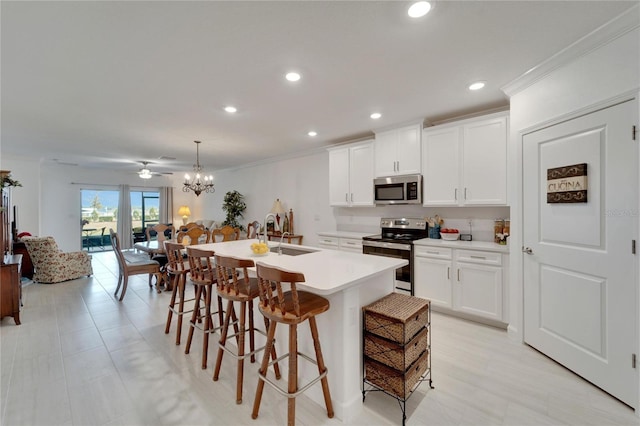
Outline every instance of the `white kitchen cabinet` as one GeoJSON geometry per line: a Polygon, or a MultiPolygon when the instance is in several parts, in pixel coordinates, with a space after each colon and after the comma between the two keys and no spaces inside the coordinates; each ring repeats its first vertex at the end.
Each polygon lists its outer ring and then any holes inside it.
{"type": "Polygon", "coordinates": [[[319,233],[318,245],[322,248],[353,252],[362,253],[362,236],[351,233],[340,233],[336,234],[330,233],[319,233]]]}
{"type": "Polygon", "coordinates": [[[353,252],[362,253],[362,238],[345,238],[341,237],[339,240],[339,250],[353,252]]]}
{"type": "Polygon", "coordinates": [[[374,206],[373,191],[373,140],[360,143],[329,149],[330,206],[374,206]]]}
{"type": "Polygon", "coordinates": [[[414,262],[414,295],[420,297],[430,299],[433,305],[441,306],[447,308],[453,309],[453,297],[451,276],[452,270],[451,249],[446,249],[448,254],[437,253],[443,249],[421,248],[416,247],[414,262]]]}
{"type": "Polygon", "coordinates": [[[503,281],[502,276],[502,257],[501,253],[467,250],[455,250],[455,257],[454,298],[454,309],[471,314],[501,321],[503,317],[502,310],[503,281]]]}
{"type": "Polygon", "coordinates": [[[322,248],[333,249],[338,250],[339,248],[339,238],[337,237],[333,237],[319,235],[318,245],[322,248]]]}
{"type": "Polygon", "coordinates": [[[507,113],[497,113],[492,115],[425,129],[423,133],[422,145],[423,205],[428,206],[502,205],[507,205],[507,153],[508,119],[507,113]]]}
{"type": "Polygon", "coordinates": [[[421,173],[421,146],[422,124],[415,124],[381,132],[377,132],[375,136],[375,177],[381,177],[397,175],[413,174],[417,174],[421,173]]]}
{"type": "Polygon", "coordinates": [[[414,253],[414,271],[415,275],[414,294],[418,296],[430,299],[435,307],[445,308],[445,311],[453,313],[457,312],[498,321],[504,321],[506,314],[503,307],[504,293],[502,253],[498,252],[449,248],[433,246],[420,246],[416,245],[414,253]]]}

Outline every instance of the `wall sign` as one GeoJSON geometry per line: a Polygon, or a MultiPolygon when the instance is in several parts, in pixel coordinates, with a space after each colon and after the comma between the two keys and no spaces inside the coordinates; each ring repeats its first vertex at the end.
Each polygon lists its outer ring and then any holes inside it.
{"type": "Polygon", "coordinates": [[[549,169],[547,171],[547,203],[587,203],[587,163],[573,165],[549,169]]]}

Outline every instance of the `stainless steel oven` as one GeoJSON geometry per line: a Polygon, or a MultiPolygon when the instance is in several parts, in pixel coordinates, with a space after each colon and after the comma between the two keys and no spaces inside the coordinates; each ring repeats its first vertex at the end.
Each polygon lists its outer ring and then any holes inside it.
{"type": "Polygon", "coordinates": [[[408,261],[407,265],[395,271],[396,292],[413,295],[414,270],[413,261],[413,241],[417,239],[426,238],[428,235],[428,227],[426,223],[423,219],[392,218],[383,218],[381,221],[381,234],[364,237],[362,242],[363,250],[363,254],[367,254],[404,259],[408,261]]]}
{"type": "Polygon", "coordinates": [[[368,241],[363,239],[362,248],[363,246],[363,254],[368,254],[380,256],[396,258],[408,260],[409,263],[405,266],[395,270],[396,290],[408,294],[413,295],[412,282],[413,270],[413,265],[412,256],[413,258],[412,244],[405,244],[389,242],[375,241],[368,241]]]}

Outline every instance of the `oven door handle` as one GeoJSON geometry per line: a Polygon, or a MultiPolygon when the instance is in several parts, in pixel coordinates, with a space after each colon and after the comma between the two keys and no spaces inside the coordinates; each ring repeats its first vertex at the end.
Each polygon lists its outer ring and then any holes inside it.
{"type": "Polygon", "coordinates": [[[363,240],[362,244],[364,248],[365,246],[380,248],[396,249],[406,251],[411,251],[411,245],[409,244],[392,243],[388,242],[383,242],[363,240]]]}

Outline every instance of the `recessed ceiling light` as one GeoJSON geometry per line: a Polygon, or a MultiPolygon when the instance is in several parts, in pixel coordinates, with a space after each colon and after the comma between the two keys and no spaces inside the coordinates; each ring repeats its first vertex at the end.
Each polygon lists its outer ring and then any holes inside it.
{"type": "Polygon", "coordinates": [[[236,108],[232,106],[226,106],[224,109],[225,111],[229,113],[233,113],[237,112],[237,108],[236,108]]]}
{"type": "Polygon", "coordinates": [[[301,76],[299,73],[295,72],[290,72],[286,74],[285,77],[288,81],[295,82],[300,80],[301,76]]]}
{"type": "Polygon", "coordinates": [[[408,10],[408,15],[413,18],[417,18],[421,17],[425,15],[429,12],[431,8],[431,4],[426,1],[420,1],[411,5],[408,10]]]}
{"type": "Polygon", "coordinates": [[[481,88],[485,87],[485,82],[483,81],[479,81],[473,83],[468,86],[468,89],[473,91],[483,89],[481,88]]]}
{"type": "Polygon", "coordinates": [[[309,131],[308,134],[308,136],[314,137],[317,136],[317,132],[313,131],[309,131]]]}
{"type": "Polygon", "coordinates": [[[382,115],[383,114],[375,112],[377,113],[372,113],[370,116],[370,118],[374,119],[378,119],[381,118],[382,115]]]}

